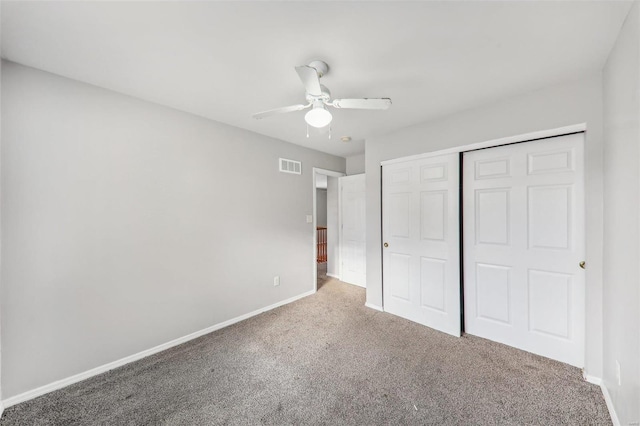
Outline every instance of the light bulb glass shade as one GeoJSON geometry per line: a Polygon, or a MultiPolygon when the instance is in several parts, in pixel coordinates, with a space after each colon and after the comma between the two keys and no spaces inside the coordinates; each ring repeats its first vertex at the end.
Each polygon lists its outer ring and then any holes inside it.
{"type": "Polygon", "coordinates": [[[320,128],[324,127],[331,123],[332,119],[332,115],[329,111],[325,109],[323,105],[315,106],[309,111],[305,115],[305,120],[307,124],[313,127],[320,128]]]}

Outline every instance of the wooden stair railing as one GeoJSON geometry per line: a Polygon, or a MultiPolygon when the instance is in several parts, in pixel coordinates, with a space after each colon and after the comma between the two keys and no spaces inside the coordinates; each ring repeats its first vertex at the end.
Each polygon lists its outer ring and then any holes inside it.
{"type": "Polygon", "coordinates": [[[327,262],[327,227],[317,227],[317,263],[323,263],[327,262]]]}

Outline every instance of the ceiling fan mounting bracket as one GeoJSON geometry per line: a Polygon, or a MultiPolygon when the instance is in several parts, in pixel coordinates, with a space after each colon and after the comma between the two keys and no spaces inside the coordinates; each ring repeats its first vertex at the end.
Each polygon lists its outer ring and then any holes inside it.
{"type": "Polygon", "coordinates": [[[318,74],[319,79],[320,78],[327,74],[329,71],[329,67],[327,63],[323,61],[317,60],[313,60],[315,61],[312,61],[307,65],[315,69],[318,74]]]}

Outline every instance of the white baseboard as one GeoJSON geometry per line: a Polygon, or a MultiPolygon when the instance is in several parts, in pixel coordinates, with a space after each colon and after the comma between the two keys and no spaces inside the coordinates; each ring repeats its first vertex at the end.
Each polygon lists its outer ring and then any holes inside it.
{"type": "Polygon", "coordinates": [[[33,399],[45,394],[65,387],[116,368],[149,356],[215,331],[262,313],[290,303],[315,293],[315,289],[251,312],[214,325],[154,347],[120,359],[89,370],[48,384],[3,400],[2,399],[0,407],[7,408],[22,402],[33,399]]]}
{"type": "Polygon", "coordinates": [[[584,373],[584,370],[583,372],[583,377],[587,382],[600,386],[602,385],[602,379],[598,377],[592,376],[584,373]]]}
{"type": "Polygon", "coordinates": [[[601,378],[589,375],[583,372],[583,376],[586,381],[593,384],[600,386],[611,418],[614,426],[620,426],[621,424],[618,417],[610,395],[608,389],[604,384],[601,378]]]}
{"type": "Polygon", "coordinates": [[[376,305],[366,302],[365,305],[366,307],[382,312],[384,312],[383,308],[377,305],[376,305]]]}
{"type": "Polygon", "coordinates": [[[601,383],[600,386],[602,390],[605,401],[610,414],[611,419],[614,426],[621,426],[621,424],[614,407],[613,402],[610,395],[608,390],[604,383],[601,383]]]}
{"type": "Polygon", "coordinates": [[[340,280],[340,276],[336,274],[328,273],[327,271],[326,275],[333,278],[340,280]]]}

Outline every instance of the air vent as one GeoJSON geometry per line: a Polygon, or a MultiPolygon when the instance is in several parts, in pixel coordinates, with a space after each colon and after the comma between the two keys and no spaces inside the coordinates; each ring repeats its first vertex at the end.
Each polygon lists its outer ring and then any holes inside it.
{"type": "Polygon", "coordinates": [[[280,172],[296,174],[301,175],[301,162],[282,158],[279,158],[279,168],[280,172]]]}

